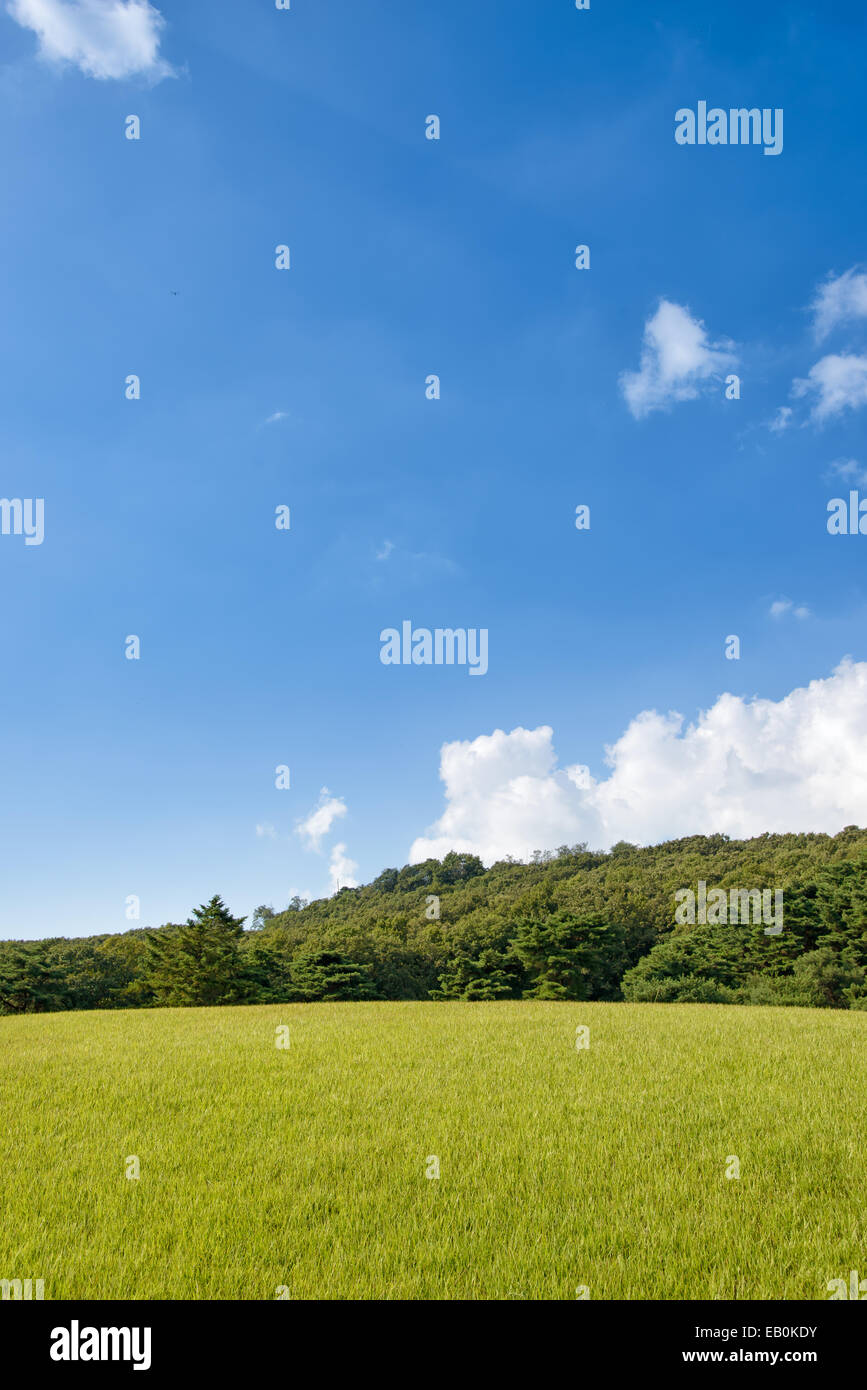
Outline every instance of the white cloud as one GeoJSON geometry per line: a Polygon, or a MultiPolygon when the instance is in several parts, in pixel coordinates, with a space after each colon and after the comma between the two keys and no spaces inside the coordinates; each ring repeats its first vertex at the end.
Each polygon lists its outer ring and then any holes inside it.
{"type": "Polygon", "coordinates": [[[302,820],[297,824],[295,833],[306,843],[307,848],[320,852],[322,839],[329,833],[334,822],[347,814],[347,806],[342,798],[331,796],[327,788],[323,787],[316,807],[302,820]]]}
{"type": "Polygon", "coordinates": [[[288,417],[288,412],[278,410],[265,419],[265,425],[269,425],[278,422],[283,419],[288,417]]]}
{"type": "Polygon", "coordinates": [[[769,610],[769,615],[775,618],[780,618],[789,613],[799,619],[804,619],[810,617],[810,612],[809,608],[803,605],[795,605],[791,599],[783,598],[772,603],[769,610]]]}
{"type": "Polygon", "coordinates": [[[770,422],[768,428],[773,432],[781,432],[788,428],[791,423],[793,412],[791,407],[783,406],[778,408],[776,415],[770,422]]]}
{"type": "Polygon", "coordinates": [[[867,470],[856,459],[838,459],[830,464],[830,474],[839,477],[851,485],[856,486],[867,485],[867,470]]]}
{"type": "Polygon", "coordinates": [[[692,834],[720,832],[742,838],[768,831],[839,831],[845,824],[864,823],[867,806],[867,664],[845,659],[830,676],[793,691],[779,701],[723,694],[686,729],[681,714],[646,711],[638,715],[605,755],[611,774],[597,782],[583,767],[558,767],[551,728],[499,730],[471,741],[446,743],[441,750],[441,777],[445,785],[446,810],[430,831],[411,845],[411,862],[442,856],[452,849],[476,852],[487,864],[508,855],[526,858],[533,850],[582,841],[603,849],[621,839],[645,844],[692,834]]]}
{"type": "Polygon", "coordinates": [[[160,38],[165,22],[161,14],[145,0],[9,0],[7,11],[18,24],[35,32],[39,40],[39,56],[49,61],[74,63],[85,73],[99,79],[122,79],[140,74],[156,80],[172,74],[172,69],[159,55],[160,38]]]}
{"type": "Polygon", "coordinates": [[[832,354],[824,357],[811,368],[807,378],[796,379],[793,384],[792,395],[797,398],[810,396],[813,401],[810,418],[819,423],[842,412],[846,408],[856,409],[867,404],[867,356],[850,354],[832,354]]]}
{"type": "Polygon", "coordinates": [[[354,875],[359,865],[346,856],[346,844],[338,843],[332,848],[330,856],[329,873],[332,894],[345,887],[354,888],[358,886],[358,882],[354,875]]]}
{"type": "Polygon", "coordinates": [[[256,836],[262,838],[277,839],[278,835],[275,827],[271,823],[256,824],[256,836]]]}
{"type": "Polygon", "coordinates": [[[823,341],[837,326],[867,317],[867,275],[853,268],[836,277],[831,275],[819,288],[811,306],[814,317],[814,332],[818,341],[823,341]]]}
{"type": "Polygon", "coordinates": [[[639,372],[624,371],[620,377],[620,389],[634,418],[642,418],[655,409],[665,409],[674,402],[695,398],[699,393],[698,384],[722,373],[737,362],[730,342],[710,343],[703,322],[692,317],[687,308],[662,299],[655,313],[645,323],[639,372]]]}
{"type": "MultiPolygon", "coordinates": [[[[437,552],[415,552],[395,544],[387,538],[373,553],[377,562],[389,562],[388,572],[393,574],[394,579],[407,583],[425,583],[439,576],[458,576],[461,572],[460,566],[448,557],[437,552]]],[[[380,571],[376,577],[376,582],[380,581],[385,571],[380,571]]]]}

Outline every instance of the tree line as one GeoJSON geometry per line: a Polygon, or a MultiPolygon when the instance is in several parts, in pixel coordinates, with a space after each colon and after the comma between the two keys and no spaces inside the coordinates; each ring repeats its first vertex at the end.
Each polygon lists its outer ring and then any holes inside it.
{"type": "Polygon", "coordinates": [[[623,842],[603,854],[578,845],[533,855],[529,863],[507,858],[486,869],[475,855],[459,852],[381,873],[373,882],[308,904],[297,898],[281,911],[262,905],[246,925],[216,896],[193,911],[186,922],[107,935],[0,943],[0,1014],[86,1009],[355,1000],[465,1000],[538,999],[772,1004],[867,1009],[867,831],[852,826],[837,834],[764,835],[740,842],[723,835],[690,837],[643,849],[623,842]],[[701,881],[721,889],[784,890],[783,931],[770,935],[762,925],[675,924],[675,893],[701,881]]]}

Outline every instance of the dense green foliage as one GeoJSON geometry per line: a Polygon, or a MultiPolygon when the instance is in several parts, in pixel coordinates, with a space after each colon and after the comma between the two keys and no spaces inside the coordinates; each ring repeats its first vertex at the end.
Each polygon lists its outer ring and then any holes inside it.
{"type": "Polygon", "coordinates": [[[260,906],[247,932],[217,898],[195,911],[187,923],[106,936],[0,944],[0,1013],[143,1006],[336,1000],[492,1000],[515,999],[782,1004],[845,1008],[867,1008],[867,831],[850,826],[839,834],[765,835],[746,841],[697,836],[642,849],[621,842],[606,854],[578,846],[535,856],[530,864],[504,860],[486,870],[476,856],[460,853],[381,873],[372,883],[306,905],[296,898],[284,912],[260,906]],[[780,935],[768,935],[762,925],[675,925],[675,893],[701,881],[710,887],[784,890],[784,926],[780,935]]]}
{"type": "Polygon", "coordinates": [[[147,942],[150,959],[146,982],[156,1004],[170,1006],[205,1006],[237,1002],[247,995],[239,946],[243,935],[243,918],[233,918],[219,897],[215,896],[209,903],[195,910],[186,924],[178,928],[150,935],[147,942]]]}

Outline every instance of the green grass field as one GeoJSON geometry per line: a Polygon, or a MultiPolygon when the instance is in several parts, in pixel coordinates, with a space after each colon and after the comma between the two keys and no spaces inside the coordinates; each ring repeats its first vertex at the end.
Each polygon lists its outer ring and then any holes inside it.
{"type": "Polygon", "coordinates": [[[867,1205],[864,1200],[864,1128],[867,1111],[867,1013],[684,1005],[522,1003],[303,1005],[36,1015],[0,1018],[0,1094],[3,1160],[0,1175],[0,1278],[44,1278],[47,1298],[275,1298],[282,1286],[292,1298],[574,1299],[580,1285],[595,1299],[828,1298],[827,1281],[867,1267],[867,1205]],[[590,1048],[575,1049],[576,1026],[590,1026],[590,1048]],[[277,1025],[289,1025],[289,1048],[276,1047],[277,1025]],[[126,1159],[140,1159],[140,1179],[125,1177],[126,1159]],[[740,1179],[726,1179],[729,1156],[740,1160],[740,1179]],[[432,1156],[439,1158],[440,1178],[425,1177],[432,1156]]]}

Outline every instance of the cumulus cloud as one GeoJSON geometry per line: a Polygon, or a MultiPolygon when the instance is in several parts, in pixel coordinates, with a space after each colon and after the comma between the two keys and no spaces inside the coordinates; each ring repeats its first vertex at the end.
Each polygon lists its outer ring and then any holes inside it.
{"type": "Polygon", "coordinates": [[[773,432],[778,433],[783,431],[789,427],[791,423],[793,412],[791,407],[783,406],[778,408],[776,414],[769,423],[768,428],[773,432]]]}
{"type": "Polygon", "coordinates": [[[327,788],[323,786],[316,807],[296,825],[296,833],[309,848],[320,852],[322,839],[329,833],[334,822],[347,814],[347,807],[343,798],[331,796],[327,788]]]}
{"type": "Polygon", "coordinates": [[[809,398],[812,402],[811,417],[814,422],[820,423],[841,413],[847,408],[856,409],[867,404],[867,356],[851,354],[830,354],[821,359],[810,369],[807,378],[795,379],[791,394],[796,398],[809,398]]]}
{"type": "Polygon", "coordinates": [[[838,276],[830,275],[818,289],[812,305],[814,333],[818,341],[823,341],[836,327],[867,317],[867,275],[853,268],[838,276]]]}
{"type": "Polygon", "coordinates": [[[332,895],[340,889],[345,887],[354,888],[358,886],[358,882],[354,875],[358,869],[358,864],[347,856],[345,843],[338,843],[332,848],[330,856],[329,875],[332,895]]]}
{"type": "Polygon", "coordinates": [[[156,80],[172,74],[172,68],[159,55],[161,32],[165,23],[161,13],[145,0],[8,0],[8,13],[20,26],[32,30],[39,39],[39,56],[51,62],[76,64],[85,74],[98,79],[122,79],[138,75],[156,80]]]}
{"type": "Polygon", "coordinates": [[[674,402],[695,398],[699,393],[699,384],[721,374],[737,362],[731,342],[710,343],[704,323],[692,317],[687,308],[663,299],[654,313],[645,323],[640,364],[638,372],[624,371],[620,377],[620,387],[629,409],[635,418],[642,418],[654,410],[667,408],[674,402]]]}
{"type": "Polygon", "coordinates": [[[838,831],[847,824],[864,822],[867,808],[867,664],[845,659],[828,678],[816,680],[777,701],[724,694],[687,727],[680,713],[641,712],[605,754],[610,774],[597,781],[581,766],[559,767],[551,727],[502,731],[442,746],[440,776],[445,785],[446,809],[427,835],[417,838],[409,852],[412,863],[459,849],[477,854],[489,864],[510,854],[525,859],[535,850],[584,841],[604,849],[621,839],[647,844],[691,834],[720,832],[743,838],[767,831],[838,831]]]}

